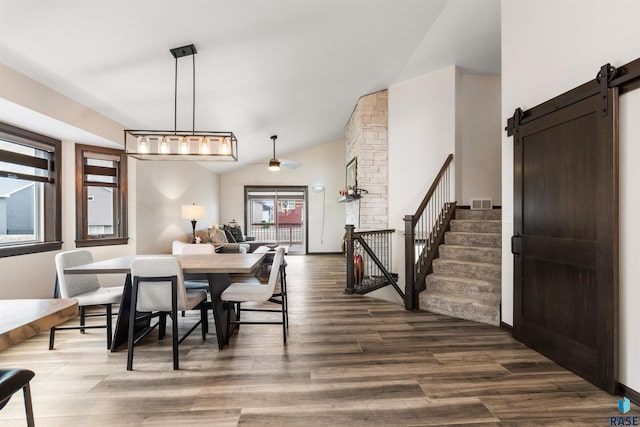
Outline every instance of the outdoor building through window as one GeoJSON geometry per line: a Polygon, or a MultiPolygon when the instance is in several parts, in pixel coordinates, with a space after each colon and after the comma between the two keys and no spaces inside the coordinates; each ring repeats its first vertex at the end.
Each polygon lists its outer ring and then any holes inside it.
{"type": "Polygon", "coordinates": [[[280,244],[289,245],[290,252],[306,253],[307,230],[306,219],[306,204],[307,188],[300,186],[245,186],[245,219],[247,235],[254,237],[258,240],[267,240],[276,241],[280,244]]]}
{"type": "Polygon", "coordinates": [[[76,247],[121,244],[127,244],[127,233],[126,156],[123,151],[106,148],[82,145],[76,145],[76,174],[77,178],[76,187],[76,247]]]}
{"type": "Polygon", "coordinates": [[[0,257],[56,250],[61,249],[61,217],[60,174],[61,142],[57,140],[0,122],[0,257]]]}

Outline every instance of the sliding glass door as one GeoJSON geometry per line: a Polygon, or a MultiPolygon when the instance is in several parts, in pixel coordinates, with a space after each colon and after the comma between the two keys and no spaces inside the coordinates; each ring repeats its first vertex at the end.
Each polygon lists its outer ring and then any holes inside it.
{"type": "Polygon", "coordinates": [[[307,253],[307,226],[306,222],[307,214],[307,187],[301,186],[245,186],[245,227],[248,236],[252,236],[259,240],[274,240],[280,244],[289,246],[289,253],[307,253]]]}

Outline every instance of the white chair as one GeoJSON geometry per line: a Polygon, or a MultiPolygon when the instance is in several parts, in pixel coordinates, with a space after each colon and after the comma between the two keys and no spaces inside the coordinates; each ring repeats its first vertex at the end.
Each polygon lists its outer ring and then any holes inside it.
{"type": "MultiPolygon", "coordinates": [[[[178,248],[174,245],[175,254],[189,255],[190,254],[215,255],[215,249],[213,245],[209,244],[182,244],[178,248]]],[[[188,289],[201,289],[208,290],[209,286],[207,281],[199,280],[185,280],[185,287],[188,289]]]]}
{"type": "Polygon", "coordinates": [[[178,345],[200,324],[202,331],[202,339],[206,341],[206,331],[207,313],[205,305],[207,295],[206,291],[197,289],[187,290],[184,285],[182,269],[178,260],[174,257],[162,256],[148,256],[134,259],[131,265],[132,287],[128,340],[127,370],[132,370],[134,347],[134,336],[136,319],[159,317],[159,327],[159,340],[164,339],[166,315],[170,316],[172,321],[173,370],[179,369],[178,345]],[[200,320],[179,339],[178,335],[178,311],[200,309],[200,320]],[[148,313],[138,317],[136,312],[148,313]]]}
{"type": "Polygon", "coordinates": [[[57,275],[56,290],[53,297],[74,298],[78,300],[80,315],[80,326],[60,326],[52,327],[50,331],[49,350],[53,350],[56,330],[77,329],[84,333],[85,329],[106,328],[107,332],[107,348],[111,348],[112,336],[112,304],[120,304],[124,286],[110,287],[101,287],[96,274],[64,274],[64,269],[91,263],[93,262],[92,254],[87,250],[75,250],[60,253],[55,256],[55,262],[57,275]],[[85,326],[85,318],[106,315],[106,324],[97,326],[85,326]],[[102,305],[107,309],[105,314],[86,314],[86,307],[102,305]]]}
{"type": "Polygon", "coordinates": [[[242,324],[281,324],[283,328],[283,342],[286,343],[286,332],[288,325],[288,311],[286,295],[285,267],[284,258],[284,248],[280,247],[275,254],[268,282],[266,285],[258,283],[233,283],[221,293],[221,299],[227,303],[230,310],[231,305],[235,305],[236,311],[236,316],[235,321],[231,319],[231,315],[227,316],[227,332],[226,342],[229,343],[229,337],[231,329],[231,324],[241,325],[242,324]],[[282,312],[282,321],[241,321],[241,311],[266,312],[282,312]],[[268,302],[279,304],[282,308],[278,309],[256,308],[242,308],[240,304],[244,302],[253,302],[257,303],[268,302]],[[281,292],[274,293],[276,286],[280,282],[281,286],[281,292]]]}

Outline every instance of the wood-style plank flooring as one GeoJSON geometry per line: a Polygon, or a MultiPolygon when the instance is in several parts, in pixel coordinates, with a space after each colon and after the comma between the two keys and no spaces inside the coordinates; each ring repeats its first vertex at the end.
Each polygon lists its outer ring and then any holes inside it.
{"type": "MultiPolygon", "coordinates": [[[[290,309],[290,325],[287,345],[283,345],[280,325],[243,326],[227,348],[219,352],[213,334],[203,343],[197,330],[180,347],[180,371],[172,371],[171,339],[158,343],[155,331],[135,350],[134,371],[126,372],[126,351],[112,353],[106,350],[104,330],[89,330],[84,336],[73,330],[56,333],[56,350],[47,352],[49,334],[41,334],[0,353],[0,367],[25,367],[37,372],[31,386],[37,426],[141,426],[332,425],[371,426],[483,424],[488,425],[609,425],[609,417],[618,416],[617,397],[607,394],[511,338],[509,334],[497,328],[424,312],[408,312],[398,305],[364,296],[344,294],[344,258],[337,256],[287,256],[290,309]]],[[[22,396],[19,392],[0,413],[0,426],[25,426],[22,396]]],[[[185,330],[198,316],[188,313],[180,330],[185,330]]],[[[628,416],[640,414],[634,405],[628,416]]]]}

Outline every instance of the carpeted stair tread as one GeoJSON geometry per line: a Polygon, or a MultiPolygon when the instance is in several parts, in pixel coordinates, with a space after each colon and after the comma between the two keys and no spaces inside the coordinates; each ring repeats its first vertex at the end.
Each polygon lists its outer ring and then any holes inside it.
{"type": "Polygon", "coordinates": [[[451,231],[456,232],[463,232],[486,233],[501,233],[501,229],[502,225],[500,220],[452,220],[450,226],[451,231]]]}
{"type": "Polygon", "coordinates": [[[427,276],[426,283],[426,289],[430,292],[446,293],[448,294],[466,297],[474,297],[478,299],[496,300],[499,301],[501,297],[501,284],[499,280],[487,280],[448,276],[438,273],[434,273],[427,276]]]}
{"type": "Polygon", "coordinates": [[[453,259],[460,259],[462,260],[500,264],[502,253],[500,248],[485,247],[467,246],[444,244],[439,247],[440,258],[453,259]]]}
{"type": "Polygon", "coordinates": [[[502,220],[502,213],[501,209],[482,210],[460,209],[456,209],[455,216],[455,220],[502,220]]]}
{"type": "Polygon", "coordinates": [[[497,326],[499,325],[499,313],[500,301],[495,301],[479,300],[475,298],[470,298],[452,295],[436,292],[427,293],[423,292],[420,296],[420,305],[421,309],[435,313],[442,314],[497,326]]]}
{"type": "Polygon", "coordinates": [[[449,244],[463,246],[497,247],[501,247],[502,239],[502,235],[499,233],[482,233],[456,232],[450,231],[445,233],[445,244],[449,244]]]}
{"type": "Polygon", "coordinates": [[[500,280],[501,274],[501,264],[466,261],[461,260],[438,258],[433,261],[433,272],[446,275],[457,277],[474,278],[488,280],[500,280]]]}

